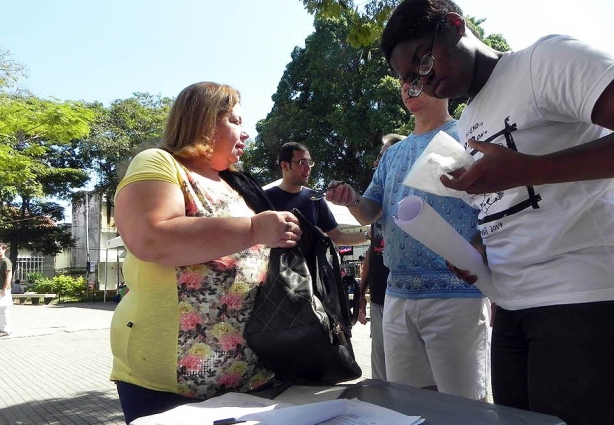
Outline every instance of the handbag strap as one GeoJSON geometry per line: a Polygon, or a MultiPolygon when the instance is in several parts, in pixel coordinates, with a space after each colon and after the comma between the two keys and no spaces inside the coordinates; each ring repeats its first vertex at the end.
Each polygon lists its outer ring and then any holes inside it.
{"type": "Polygon", "coordinates": [[[258,183],[249,173],[240,171],[232,171],[228,169],[219,173],[220,177],[242,196],[249,207],[256,213],[258,213],[269,210],[275,210],[275,208],[264,191],[258,183]]]}
{"type": "MultiPolygon", "coordinates": [[[[291,212],[298,218],[303,234],[298,246],[302,250],[310,269],[315,285],[314,289],[324,304],[328,306],[327,312],[349,337],[351,335],[352,315],[350,311],[348,294],[344,287],[341,277],[341,268],[337,248],[331,239],[302,215],[299,210],[295,208],[291,212]],[[320,275],[325,267],[331,267],[329,275],[335,281],[330,283],[330,279],[323,279],[320,275]],[[330,287],[324,287],[323,281],[329,282],[330,287]],[[330,261],[326,258],[328,253],[330,261]]],[[[356,320],[359,309],[355,308],[356,320]]]]}

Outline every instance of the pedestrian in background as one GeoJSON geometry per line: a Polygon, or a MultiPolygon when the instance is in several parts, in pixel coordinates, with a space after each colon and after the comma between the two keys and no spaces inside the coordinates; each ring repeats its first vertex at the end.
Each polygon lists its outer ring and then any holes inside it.
{"type": "MultiPolygon", "coordinates": [[[[370,245],[365,255],[361,274],[360,291],[360,303],[358,321],[363,324],[367,324],[366,313],[366,293],[368,288],[370,299],[370,320],[371,348],[371,362],[372,378],[386,380],[385,360],[382,325],[385,294],[389,269],[384,265],[383,256],[384,247],[383,226],[383,220],[379,217],[370,227],[369,231],[370,245]]],[[[404,139],[402,135],[391,133],[383,136],[380,151],[373,165],[376,170],[382,156],[389,147],[404,139]]]]}
{"type": "Polygon", "coordinates": [[[0,337],[8,336],[11,332],[9,313],[9,309],[13,303],[11,291],[12,269],[12,263],[9,258],[7,258],[5,254],[9,247],[6,243],[0,242],[0,283],[1,287],[0,294],[0,337]]]}
{"type": "Polygon", "coordinates": [[[282,181],[279,186],[275,186],[265,190],[277,211],[290,211],[294,208],[298,209],[307,220],[327,234],[337,246],[350,246],[362,244],[367,241],[363,233],[350,233],[344,232],[340,229],[336,220],[323,197],[313,199],[312,195],[318,193],[307,187],[312,169],[315,165],[306,146],[296,142],[288,142],[283,145],[278,154],[278,163],[282,173],[282,181]]]}

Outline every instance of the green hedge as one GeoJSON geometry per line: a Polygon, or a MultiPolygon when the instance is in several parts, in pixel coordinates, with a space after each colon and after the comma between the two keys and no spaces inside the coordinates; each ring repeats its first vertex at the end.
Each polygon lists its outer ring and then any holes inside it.
{"type": "Polygon", "coordinates": [[[84,297],[86,292],[86,287],[85,280],[82,276],[76,277],[65,275],[59,275],[52,278],[49,278],[41,276],[33,276],[34,279],[29,278],[34,284],[28,288],[28,292],[43,293],[54,293],[60,296],[79,297],[84,297]]]}

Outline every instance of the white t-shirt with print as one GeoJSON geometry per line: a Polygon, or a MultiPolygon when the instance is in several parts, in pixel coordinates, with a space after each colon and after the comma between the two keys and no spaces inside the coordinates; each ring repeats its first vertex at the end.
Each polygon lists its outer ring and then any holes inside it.
{"type": "MultiPolygon", "coordinates": [[[[471,197],[471,204],[481,210],[479,228],[486,246],[494,283],[501,295],[496,302],[504,308],[513,310],[540,306],[614,300],[614,180],[608,179],[515,188],[501,192],[471,197]]],[[[547,36],[525,50],[505,54],[499,61],[485,86],[464,110],[458,127],[460,140],[474,139],[499,144],[526,154],[543,155],[586,143],[608,134],[608,130],[591,124],[591,114],[596,101],[614,77],[614,58],[566,36],[547,36]]],[[[474,155],[477,160],[483,155],[478,152],[474,155]]]]}

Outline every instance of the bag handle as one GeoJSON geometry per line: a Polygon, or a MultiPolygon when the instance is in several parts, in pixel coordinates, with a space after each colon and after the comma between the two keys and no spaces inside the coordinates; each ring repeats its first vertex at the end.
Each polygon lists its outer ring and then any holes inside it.
{"type": "Polygon", "coordinates": [[[359,293],[358,283],[353,279],[353,289],[354,295],[353,300],[349,300],[349,293],[346,289],[341,278],[341,268],[337,250],[331,240],[329,238],[329,253],[332,259],[332,264],[335,275],[339,277],[338,294],[341,304],[346,310],[346,319],[351,326],[355,325],[358,320],[359,310],[359,303],[360,299],[355,295],[359,293]]]}
{"type": "Polygon", "coordinates": [[[348,308],[350,323],[352,326],[356,324],[358,320],[359,311],[360,305],[360,298],[361,296],[358,282],[354,278],[351,287],[351,291],[353,294],[351,301],[349,298],[349,289],[348,292],[348,308]]]}

